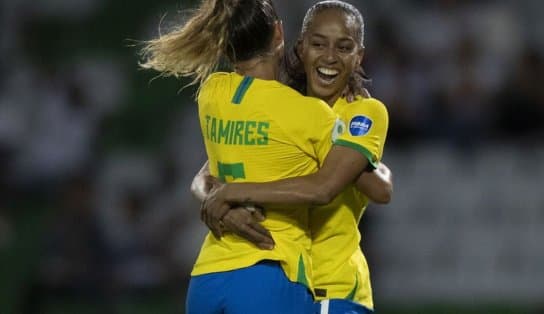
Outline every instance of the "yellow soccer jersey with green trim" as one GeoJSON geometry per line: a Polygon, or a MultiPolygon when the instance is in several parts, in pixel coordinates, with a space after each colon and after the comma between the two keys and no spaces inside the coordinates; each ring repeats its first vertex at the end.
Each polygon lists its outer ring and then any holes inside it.
{"type": "MultiPolygon", "coordinates": [[[[329,299],[336,298],[352,300],[365,306],[369,309],[373,309],[372,293],[367,262],[359,246],[361,236],[358,231],[358,224],[369,200],[357,190],[354,186],[350,185],[331,203],[325,206],[313,209],[310,213],[310,222],[312,234],[312,254],[315,294],[318,299],[329,299]]],[[[342,121],[335,131],[338,135],[335,144],[350,147],[359,151],[373,164],[381,159],[388,129],[388,114],[384,105],[376,99],[369,99],[357,98],[355,102],[349,103],[344,99],[339,99],[335,104],[333,109],[342,121]]]]}
{"type": "MultiPolygon", "coordinates": [[[[276,81],[269,81],[240,76],[235,73],[215,73],[202,85],[198,99],[200,124],[209,161],[211,175],[218,177],[227,182],[264,182],[305,175],[315,172],[323,161],[332,144],[332,131],[337,117],[327,104],[317,99],[303,96],[294,90],[276,81]]],[[[263,226],[271,232],[276,244],[274,250],[261,250],[246,240],[232,234],[227,234],[220,241],[210,234],[206,236],[192,273],[194,275],[233,270],[249,266],[266,259],[280,261],[283,269],[290,280],[312,287],[311,261],[309,257],[311,242],[308,223],[308,206],[303,206],[267,207],[266,216],[263,226]]]]}
{"type": "Polygon", "coordinates": [[[332,108],[338,115],[343,123],[343,131],[335,141],[335,145],[340,145],[350,147],[357,150],[367,157],[371,165],[375,168],[378,161],[381,158],[389,124],[388,113],[385,105],[378,100],[370,97],[366,99],[359,97],[354,102],[348,103],[344,98],[340,98],[332,108]]]}

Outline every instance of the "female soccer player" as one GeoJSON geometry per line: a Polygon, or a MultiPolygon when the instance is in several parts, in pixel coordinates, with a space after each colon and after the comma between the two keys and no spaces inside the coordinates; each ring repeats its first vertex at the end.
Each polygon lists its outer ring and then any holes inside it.
{"type": "MultiPolygon", "coordinates": [[[[365,97],[362,81],[363,76],[361,65],[363,55],[364,23],[361,15],[355,7],[340,1],[323,1],[313,6],[306,15],[296,53],[302,59],[303,70],[294,73],[305,73],[302,78],[307,83],[302,85],[308,95],[325,99],[342,118],[345,130],[336,141],[323,166],[316,174],[261,184],[228,184],[221,187],[209,196],[204,207],[209,226],[213,227],[209,220],[221,218],[230,205],[248,203],[269,204],[326,204],[335,199],[330,205],[310,210],[310,223],[312,234],[312,255],[314,270],[315,294],[321,301],[320,313],[368,313],[373,307],[368,268],[359,246],[360,236],[356,228],[368,200],[349,185],[369,164],[373,165],[381,158],[388,125],[388,117],[384,104],[374,99],[365,97]],[[350,93],[358,96],[350,103],[341,95],[347,86],[350,93]]],[[[295,75],[294,80],[300,82],[300,77],[295,75]]]]}
{"type": "MultiPolygon", "coordinates": [[[[271,0],[204,0],[186,23],[150,42],[145,46],[142,67],[158,70],[164,75],[185,76],[193,77],[195,82],[202,82],[198,95],[199,117],[209,162],[211,174],[227,182],[234,181],[262,182],[309,174],[317,171],[331,145],[331,134],[337,118],[327,104],[315,98],[305,97],[294,90],[277,82],[280,61],[283,55],[283,30],[271,0]],[[234,66],[235,72],[210,74],[222,60],[227,60],[234,66]]],[[[272,235],[275,241],[274,250],[261,250],[241,238],[227,234],[221,240],[209,234],[205,240],[192,272],[186,305],[188,314],[237,313],[312,313],[313,299],[307,288],[313,289],[309,256],[311,244],[307,205],[271,206],[267,208],[267,218],[263,225],[272,235]]]]}

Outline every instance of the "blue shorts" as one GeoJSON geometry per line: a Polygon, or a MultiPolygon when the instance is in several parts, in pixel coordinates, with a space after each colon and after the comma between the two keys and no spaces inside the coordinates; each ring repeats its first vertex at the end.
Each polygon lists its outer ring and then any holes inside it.
{"type": "Polygon", "coordinates": [[[374,312],[365,307],[360,304],[353,302],[349,300],[341,299],[332,299],[328,300],[324,300],[315,303],[315,309],[314,314],[371,314],[374,312]]]}
{"type": "Polygon", "coordinates": [[[315,307],[311,293],[304,285],[289,281],[279,263],[274,261],[262,261],[250,267],[224,272],[193,276],[190,281],[186,302],[186,314],[193,314],[292,314],[313,314],[315,307]]]}

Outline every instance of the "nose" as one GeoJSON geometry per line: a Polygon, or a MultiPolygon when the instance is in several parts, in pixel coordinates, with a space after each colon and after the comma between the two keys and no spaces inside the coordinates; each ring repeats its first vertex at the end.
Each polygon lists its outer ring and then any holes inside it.
{"type": "Polygon", "coordinates": [[[334,63],[337,59],[336,51],[334,47],[329,47],[325,50],[324,55],[324,60],[328,63],[334,63]]]}

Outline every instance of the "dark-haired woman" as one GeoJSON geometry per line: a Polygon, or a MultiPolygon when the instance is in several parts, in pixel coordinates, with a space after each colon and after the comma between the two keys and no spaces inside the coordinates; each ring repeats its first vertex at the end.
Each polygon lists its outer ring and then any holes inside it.
{"type": "MultiPolygon", "coordinates": [[[[340,117],[343,122],[338,125],[337,138],[321,169],[314,174],[266,183],[236,183],[223,185],[208,196],[204,206],[211,217],[228,218],[229,205],[248,203],[264,205],[267,209],[271,204],[299,204],[326,205],[310,209],[310,223],[312,238],[312,255],[315,295],[319,301],[319,313],[367,313],[373,310],[373,303],[368,266],[359,245],[360,237],[357,226],[369,199],[353,186],[354,181],[361,191],[376,192],[376,185],[364,171],[370,168],[382,167],[378,162],[381,158],[388,128],[388,116],[386,108],[380,101],[369,97],[362,84],[364,80],[361,64],[364,53],[364,21],[359,11],[344,1],[320,1],[307,12],[296,51],[299,62],[289,67],[293,85],[308,95],[324,99],[340,117]],[[344,95],[355,95],[354,99],[350,99],[344,95]]],[[[389,191],[378,201],[388,202],[390,195],[389,191]]]]}

